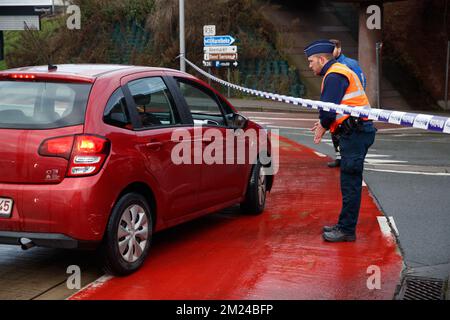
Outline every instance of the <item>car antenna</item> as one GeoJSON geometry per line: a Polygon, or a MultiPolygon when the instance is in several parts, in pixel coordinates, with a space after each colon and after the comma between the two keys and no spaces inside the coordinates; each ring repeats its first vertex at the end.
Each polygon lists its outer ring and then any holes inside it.
{"type": "MultiPolygon", "coordinates": [[[[40,44],[38,39],[36,39],[34,34],[32,31],[32,30],[24,20],[25,29],[30,35],[34,45],[38,48],[40,52],[44,54],[44,52],[45,52],[40,44]]],[[[47,62],[48,66],[48,71],[55,71],[57,70],[57,66],[51,63],[50,55],[49,53],[46,57],[47,62]]]]}

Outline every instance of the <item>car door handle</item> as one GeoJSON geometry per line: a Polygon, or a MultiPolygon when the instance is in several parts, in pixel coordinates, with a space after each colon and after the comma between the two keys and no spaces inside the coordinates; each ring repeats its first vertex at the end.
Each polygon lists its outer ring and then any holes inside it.
{"type": "Polygon", "coordinates": [[[146,143],[145,146],[150,149],[153,150],[157,151],[160,150],[163,145],[163,143],[159,141],[151,141],[153,142],[146,143]]]}

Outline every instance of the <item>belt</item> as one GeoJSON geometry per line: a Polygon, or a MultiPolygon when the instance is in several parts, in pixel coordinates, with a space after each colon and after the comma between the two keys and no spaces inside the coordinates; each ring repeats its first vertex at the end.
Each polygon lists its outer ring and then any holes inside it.
{"type": "Polygon", "coordinates": [[[344,121],[341,125],[341,129],[343,132],[347,132],[350,130],[355,129],[359,127],[364,125],[368,125],[373,123],[373,120],[364,120],[360,118],[349,117],[349,118],[344,121]]]}

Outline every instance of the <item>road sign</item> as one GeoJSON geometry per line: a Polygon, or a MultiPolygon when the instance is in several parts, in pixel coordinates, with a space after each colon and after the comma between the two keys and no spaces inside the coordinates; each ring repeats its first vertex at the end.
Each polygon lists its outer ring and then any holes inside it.
{"type": "Polygon", "coordinates": [[[214,25],[204,25],[203,28],[203,35],[206,36],[215,36],[216,34],[216,26],[214,25]]]}
{"type": "Polygon", "coordinates": [[[203,66],[206,67],[218,67],[216,68],[225,67],[236,67],[238,66],[238,62],[236,61],[205,61],[204,59],[203,64],[203,66]]]}
{"type": "Polygon", "coordinates": [[[208,47],[204,47],[204,53],[212,54],[237,53],[237,46],[212,46],[208,47]]]}
{"type": "Polygon", "coordinates": [[[211,65],[205,65],[205,66],[209,67],[208,66],[217,68],[224,67],[236,67],[238,66],[238,62],[236,61],[203,61],[204,65],[206,63],[211,63],[211,65]]]}
{"type": "Polygon", "coordinates": [[[223,35],[219,36],[205,36],[204,39],[204,45],[205,47],[214,46],[228,46],[232,45],[235,41],[235,40],[232,36],[228,35],[223,35]]]}
{"type": "Polygon", "coordinates": [[[204,60],[209,61],[213,60],[230,61],[234,61],[238,59],[238,55],[237,53],[225,54],[211,54],[208,53],[204,54],[204,60]]]}

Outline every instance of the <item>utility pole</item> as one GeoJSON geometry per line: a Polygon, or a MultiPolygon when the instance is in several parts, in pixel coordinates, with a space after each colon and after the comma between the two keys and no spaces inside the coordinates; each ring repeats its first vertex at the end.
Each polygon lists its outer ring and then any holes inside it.
{"type": "Polygon", "coordinates": [[[179,0],[179,16],[180,44],[180,71],[185,72],[186,70],[185,59],[184,61],[185,53],[185,34],[184,30],[185,30],[184,4],[184,0],[179,0]]]}

